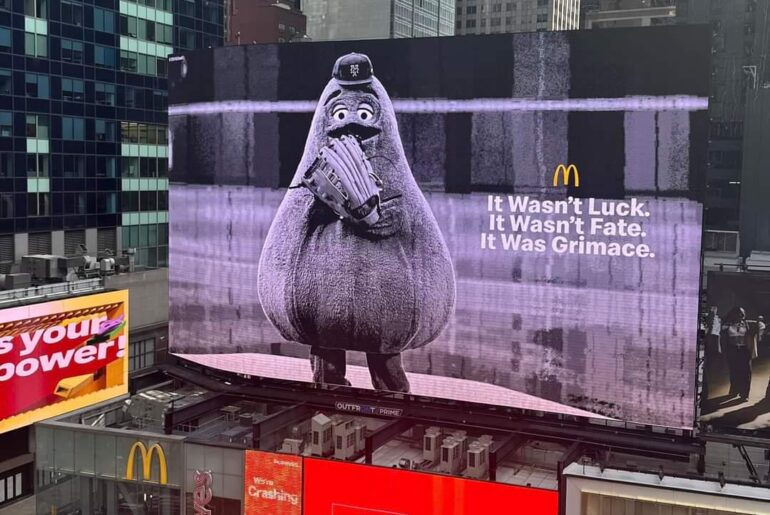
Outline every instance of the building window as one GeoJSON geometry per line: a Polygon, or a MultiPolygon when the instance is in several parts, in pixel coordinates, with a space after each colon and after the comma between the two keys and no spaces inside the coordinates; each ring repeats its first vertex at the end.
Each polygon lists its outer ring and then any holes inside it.
{"type": "Polygon", "coordinates": [[[4,27],[0,27],[0,50],[5,51],[11,51],[11,44],[12,40],[11,35],[11,30],[4,27]]]}
{"type": "Polygon", "coordinates": [[[71,117],[62,117],[62,138],[66,140],[74,140],[81,141],[85,139],[85,123],[83,118],[71,117]]]}
{"type": "Polygon", "coordinates": [[[13,168],[13,154],[9,152],[2,152],[0,155],[0,177],[13,177],[14,173],[13,168]]]}
{"type": "Polygon", "coordinates": [[[83,63],[83,42],[66,39],[61,39],[61,60],[77,63],[83,63]]]}
{"type": "Polygon", "coordinates": [[[122,157],[122,177],[129,178],[139,178],[139,157],[122,157]]]}
{"type": "Polygon", "coordinates": [[[144,108],[144,94],[142,89],[126,86],[125,89],[125,94],[124,103],[126,107],[137,108],[144,108]]]}
{"type": "Polygon", "coordinates": [[[173,43],[173,26],[157,23],[156,24],[156,30],[155,30],[157,42],[165,44],[172,45],[173,43]]]}
{"type": "Polygon", "coordinates": [[[168,211],[168,190],[162,190],[158,192],[158,211],[168,211]]]}
{"type": "Polygon", "coordinates": [[[490,21],[490,26],[495,27],[499,27],[501,24],[501,18],[497,17],[499,18],[492,18],[490,21]]]}
{"type": "Polygon", "coordinates": [[[0,69],[0,94],[8,95],[12,94],[12,71],[5,69],[0,69]]]}
{"type": "Polygon", "coordinates": [[[507,2],[506,5],[506,11],[511,11],[515,10],[516,5],[512,2],[507,2]]]}
{"type": "Polygon", "coordinates": [[[190,49],[195,49],[195,34],[191,31],[187,29],[182,28],[178,28],[178,44],[181,48],[190,49]]]}
{"type": "Polygon", "coordinates": [[[141,191],[139,198],[140,203],[139,208],[140,211],[150,212],[158,210],[157,203],[157,191],[141,191]]]}
{"type": "Polygon", "coordinates": [[[63,210],[63,214],[68,215],[79,215],[86,214],[86,198],[85,193],[79,192],[75,193],[62,193],[63,210]]]}
{"type": "Polygon", "coordinates": [[[97,142],[98,141],[112,142],[115,141],[116,129],[116,123],[113,121],[98,119],[95,122],[95,130],[97,142]]]}
{"type": "Polygon", "coordinates": [[[11,193],[0,193],[0,219],[14,218],[14,195],[11,193]]]}
{"type": "Polygon", "coordinates": [[[157,75],[160,77],[166,77],[167,75],[167,63],[166,58],[157,58],[156,65],[157,63],[157,75]]]}
{"type": "Polygon", "coordinates": [[[492,7],[492,12],[495,13],[500,13],[502,10],[502,4],[494,4],[492,7]]]}
{"type": "Polygon", "coordinates": [[[114,106],[115,104],[115,93],[116,89],[114,84],[110,84],[98,82],[95,85],[95,101],[100,104],[114,106]]]}
{"type": "Polygon", "coordinates": [[[120,55],[120,69],[124,71],[133,72],[137,72],[137,59],[138,55],[136,52],[132,52],[121,50],[120,55]]]}
{"type": "MultiPolygon", "coordinates": [[[[121,195],[121,207],[123,212],[135,212],[139,210],[139,199],[138,192],[134,191],[123,191],[121,195]]],[[[134,239],[131,236],[132,227],[138,227],[136,226],[131,226],[123,230],[124,238],[128,238],[128,241],[124,242],[124,247],[128,248],[134,239]]],[[[136,246],[138,242],[133,241],[134,246],[136,246]]]]}
{"type": "Polygon", "coordinates": [[[548,20],[548,14],[538,14],[536,19],[537,23],[546,23],[548,20]]]}
{"type": "Polygon", "coordinates": [[[153,56],[146,55],[139,53],[141,54],[137,54],[137,65],[136,72],[140,74],[147,75],[157,75],[156,63],[157,59],[153,56]]]}
{"type": "Polygon", "coordinates": [[[62,78],[62,99],[68,101],[83,101],[84,97],[84,83],[82,80],[67,78],[62,78]]]}
{"type": "Polygon", "coordinates": [[[47,18],[47,0],[24,0],[24,14],[27,16],[41,18],[47,18]]]}
{"type": "Polygon", "coordinates": [[[138,123],[134,122],[121,122],[121,142],[133,144],[139,144],[139,134],[138,123]]]}
{"type": "Polygon", "coordinates": [[[97,165],[96,172],[96,177],[105,177],[112,178],[117,177],[116,158],[114,157],[97,157],[96,164],[97,165]]]}
{"type": "Polygon", "coordinates": [[[476,14],[477,12],[477,8],[474,4],[474,6],[467,6],[466,9],[466,14],[476,14]]]}
{"type": "Polygon", "coordinates": [[[13,133],[12,128],[12,113],[5,111],[0,111],[0,137],[12,137],[13,133]]]}
{"type": "Polygon", "coordinates": [[[466,28],[475,28],[476,26],[476,20],[470,19],[468,20],[466,20],[466,28]]]}
{"type": "Polygon", "coordinates": [[[155,22],[147,20],[140,20],[139,27],[139,38],[154,42],[156,39],[155,22]]]}
{"type": "Polygon", "coordinates": [[[101,66],[112,68],[116,68],[116,50],[115,48],[100,46],[102,45],[94,45],[94,61],[96,65],[101,66]]]}
{"type": "Polygon", "coordinates": [[[45,57],[48,55],[47,48],[47,36],[33,33],[25,32],[25,54],[29,56],[38,57],[45,57]]]}
{"type": "Polygon", "coordinates": [[[540,7],[547,7],[549,2],[549,0],[538,0],[537,2],[537,6],[540,7]]]}
{"type": "Polygon", "coordinates": [[[137,38],[137,18],[135,17],[124,15],[120,15],[120,31],[121,35],[137,38]]]}
{"type": "Polygon", "coordinates": [[[37,98],[42,98],[46,99],[50,97],[49,76],[30,73],[25,74],[25,91],[27,96],[37,98]]]}
{"type": "Polygon", "coordinates": [[[195,0],[183,0],[178,3],[181,4],[181,14],[186,16],[195,17],[195,0]]]}
{"type": "Polygon", "coordinates": [[[78,155],[62,155],[62,166],[63,176],[66,178],[76,178],[85,176],[85,157],[78,155]]]}
{"type": "Polygon", "coordinates": [[[50,214],[49,201],[49,193],[27,193],[28,201],[28,210],[27,215],[30,217],[36,217],[47,216],[50,214]]]}
{"type": "Polygon", "coordinates": [[[84,5],[63,0],[61,3],[61,22],[74,25],[81,26],[83,25],[83,6],[84,5]]]}
{"type": "Polygon", "coordinates": [[[480,27],[486,27],[486,18],[482,18],[480,23],[480,27]]]}
{"type": "Polygon", "coordinates": [[[99,32],[114,33],[115,31],[115,12],[98,8],[94,8],[94,29],[99,32]]]}
{"type": "Polygon", "coordinates": [[[48,117],[43,115],[26,115],[26,137],[31,138],[44,139],[48,139],[49,133],[48,117]]]}
{"type": "Polygon", "coordinates": [[[0,9],[10,11],[12,8],[12,0],[0,0],[0,9]]]}
{"type": "Polygon", "coordinates": [[[35,153],[31,154],[27,154],[27,178],[43,178],[49,176],[48,156],[45,154],[40,154],[35,153]]]}
{"type": "Polygon", "coordinates": [[[168,91],[163,91],[153,90],[152,95],[152,108],[157,110],[166,111],[168,107],[168,91]]]}
{"type": "Polygon", "coordinates": [[[97,203],[96,207],[97,211],[97,214],[113,214],[117,212],[117,194],[114,192],[98,192],[96,198],[97,203]]]}

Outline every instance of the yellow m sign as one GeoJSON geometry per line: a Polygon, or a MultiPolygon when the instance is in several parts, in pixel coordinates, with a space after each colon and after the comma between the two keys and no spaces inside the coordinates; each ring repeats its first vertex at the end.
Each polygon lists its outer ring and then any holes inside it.
{"type": "Polygon", "coordinates": [[[135,460],[137,449],[140,453],[142,462],[143,478],[144,481],[151,481],[152,471],[152,461],[155,454],[158,456],[160,479],[159,484],[163,485],[167,484],[167,464],[165,454],[162,448],[159,444],[153,444],[148,450],[142,442],[135,442],[131,448],[127,461],[125,478],[128,480],[134,480],[135,460]]]}
{"type": "Polygon", "coordinates": [[[555,187],[559,185],[559,174],[561,173],[562,178],[562,182],[564,186],[569,186],[572,172],[574,172],[575,181],[574,182],[575,187],[580,187],[580,182],[579,173],[577,167],[573,164],[566,166],[564,164],[560,164],[555,170],[553,176],[553,186],[555,187]]]}

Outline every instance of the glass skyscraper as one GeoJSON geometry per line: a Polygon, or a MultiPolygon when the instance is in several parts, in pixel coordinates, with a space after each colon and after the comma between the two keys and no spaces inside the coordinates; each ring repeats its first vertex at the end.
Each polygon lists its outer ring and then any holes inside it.
{"type": "Polygon", "coordinates": [[[167,56],[172,52],[223,45],[223,0],[0,0],[0,273],[6,272],[26,254],[72,255],[84,244],[90,255],[135,247],[137,265],[166,266],[168,257],[167,125],[167,56]]]}
{"type": "Polygon", "coordinates": [[[307,35],[314,41],[424,37],[454,35],[455,13],[455,0],[303,0],[300,7],[307,18],[307,35]]]}

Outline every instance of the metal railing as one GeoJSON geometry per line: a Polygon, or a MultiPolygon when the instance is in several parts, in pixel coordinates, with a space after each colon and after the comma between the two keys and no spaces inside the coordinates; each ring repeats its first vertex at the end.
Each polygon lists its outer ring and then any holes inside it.
{"type": "Polygon", "coordinates": [[[16,305],[55,299],[79,294],[99,291],[104,289],[103,279],[99,278],[88,279],[43,285],[27,288],[0,291],[0,309],[16,305]]]}

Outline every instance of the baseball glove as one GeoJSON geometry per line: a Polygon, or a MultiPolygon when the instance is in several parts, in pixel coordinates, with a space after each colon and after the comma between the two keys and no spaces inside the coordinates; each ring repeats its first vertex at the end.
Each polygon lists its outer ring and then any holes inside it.
{"type": "Polygon", "coordinates": [[[384,184],[373,170],[357,141],[353,137],[344,136],[333,140],[321,150],[318,156],[302,178],[302,182],[317,198],[331,209],[340,219],[365,226],[373,226],[380,218],[380,192],[384,184]]]}

